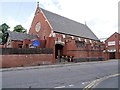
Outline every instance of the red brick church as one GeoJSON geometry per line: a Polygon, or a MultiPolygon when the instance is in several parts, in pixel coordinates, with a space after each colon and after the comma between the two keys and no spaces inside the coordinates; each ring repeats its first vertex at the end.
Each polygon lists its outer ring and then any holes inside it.
{"type": "MultiPolygon", "coordinates": [[[[53,52],[52,57],[52,63],[60,62],[63,61],[67,60],[72,61],[76,61],[96,60],[100,60],[105,58],[104,52],[105,46],[97,37],[87,25],[75,21],[62,16],[51,12],[46,10],[39,7],[39,3],[38,2],[37,6],[33,20],[28,34],[26,33],[20,33],[8,31],[7,34],[7,38],[6,42],[4,46],[6,48],[52,48],[53,52]],[[31,44],[36,40],[40,43],[40,46],[35,47],[31,44]]],[[[40,55],[37,54],[38,57],[35,58],[39,61],[40,61],[39,58],[43,61],[44,60],[45,62],[45,59],[42,59],[40,55]]],[[[27,58],[30,61],[29,55],[27,58]]],[[[6,56],[5,57],[6,59],[6,56]]]]}
{"type": "Polygon", "coordinates": [[[60,58],[66,56],[66,57],[83,58],[92,58],[103,57],[103,52],[104,46],[97,37],[86,24],[82,24],[78,22],[72,20],[57,14],[51,12],[46,10],[39,7],[39,2],[37,6],[37,7],[29,32],[30,35],[37,35],[38,39],[41,40],[45,41],[44,46],[43,44],[42,48],[52,48],[54,51],[54,57],[56,58],[60,58]]]}

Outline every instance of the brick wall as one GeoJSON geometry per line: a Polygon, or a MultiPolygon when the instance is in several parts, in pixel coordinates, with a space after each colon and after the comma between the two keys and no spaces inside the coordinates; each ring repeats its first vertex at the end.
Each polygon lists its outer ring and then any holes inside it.
{"type": "Polygon", "coordinates": [[[53,50],[53,58],[52,62],[53,64],[56,63],[55,56],[55,42],[54,37],[47,37],[47,38],[46,42],[47,40],[46,44],[46,48],[52,48],[53,50]]]}
{"type": "Polygon", "coordinates": [[[39,36],[40,40],[46,39],[46,37],[48,37],[51,32],[51,27],[49,25],[48,21],[47,21],[39,7],[37,7],[34,18],[33,19],[29,32],[29,34],[35,34],[36,35],[37,34],[39,36]],[[41,24],[41,28],[39,32],[36,32],[35,30],[35,26],[37,22],[40,22],[41,24]],[[45,36],[45,37],[44,38],[44,36],[45,36]]]}
{"type": "Polygon", "coordinates": [[[105,42],[106,50],[106,54],[105,52],[106,59],[110,59],[111,55],[111,53],[115,52],[115,59],[120,59],[120,50],[119,52],[120,48],[119,42],[120,38],[120,34],[119,34],[116,32],[110,36],[105,42]],[[108,45],[109,42],[113,42],[111,41],[115,41],[115,45],[108,45]],[[117,51],[111,51],[113,52],[109,51],[114,49],[115,50],[117,51]]]}
{"type": "Polygon", "coordinates": [[[0,67],[6,68],[13,67],[28,66],[32,66],[46,64],[53,64],[53,49],[47,48],[2,48],[1,50],[0,48],[1,53],[0,51],[0,61],[2,65],[0,65],[0,67]]]}
{"type": "Polygon", "coordinates": [[[32,65],[36,66],[34,65],[48,64],[52,64],[53,54],[28,54],[24,55],[26,54],[18,55],[13,54],[11,55],[0,55],[0,61],[2,64],[1,66],[0,64],[0,69],[2,67],[6,68],[13,67],[28,66],[34,66],[32,65]]]}
{"type": "Polygon", "coordinates": [[[100,48],[92,48],[91,44],[86,44],[85,42],[85,46],[81,47],[76,47],[75,42],[75,40],[70,40],[70,42],[68,43],[66,43],[65,50],[66,48],[65,54],[69,56],[73,56],[77,58],[78,56],[78,58],[83,57],[104,57],[103,54],[103,49],[105,48],[103,48],[105,46],[101,44],[103,43],[99,44],[100,46],[100,48]],[[102,46],[103,46],[103,47],[102,47],[102,46]]]}

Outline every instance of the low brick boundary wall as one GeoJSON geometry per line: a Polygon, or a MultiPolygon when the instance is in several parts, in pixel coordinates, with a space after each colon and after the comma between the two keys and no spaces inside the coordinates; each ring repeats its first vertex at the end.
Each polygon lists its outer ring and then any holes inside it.
{"type": "Polygon", "coordinates": [[[0,62],[3,64],[0,64],[0,68],[6,68],[15,67],[19,67],[23,66],[21,67],[26,66],[36,66],[44,64],[44,65],[47,64],[52,64],[53,56],[53,54],[28,54],[24,55],[26,54],[22,55],[18,55],[12,54],[14,55],[0,55],[0,62]]]}
{"type": "Polygon", "coordinates": [[[53,62],[54,59],[53,54],[53,49],[47,48],[1,48],[0,51],[0,68],[4,68],[17,67],[33,66],[44,65],[53,64],[54,60],[53,62]]]}

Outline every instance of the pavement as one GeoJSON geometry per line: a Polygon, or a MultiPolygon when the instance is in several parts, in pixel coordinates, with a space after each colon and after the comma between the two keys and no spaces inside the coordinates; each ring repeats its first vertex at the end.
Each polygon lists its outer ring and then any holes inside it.
{"type": "Polygon", "coordinates": [[[0,72],[13,71],[23,70],[36,69],[49,68],[63,67],[67,66],[71,66],[83,64],[89,64],[87,63],[91,64],[98,63],[105,62],[105,63],[110,61],[114,61],[117,59],[111,59],[113,60],[101,61],[88,62],[84,62],[70,63],[61,63],[52,65],[48,65],[36,66],[23,67],[19,67],[7,68],[2,68],[1,67],[0,72]]]}

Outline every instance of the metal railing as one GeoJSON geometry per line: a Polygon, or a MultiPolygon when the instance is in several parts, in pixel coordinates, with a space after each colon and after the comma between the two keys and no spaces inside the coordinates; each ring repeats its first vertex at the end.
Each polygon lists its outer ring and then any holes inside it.
{"type": "Polygon", "coordinates": [[[6,55],[11,54],[53,54],[53,49],[49,48],[0,48],[0,55],[3,55],[1,54],[5,55],[8,54],[6,55]]]}

